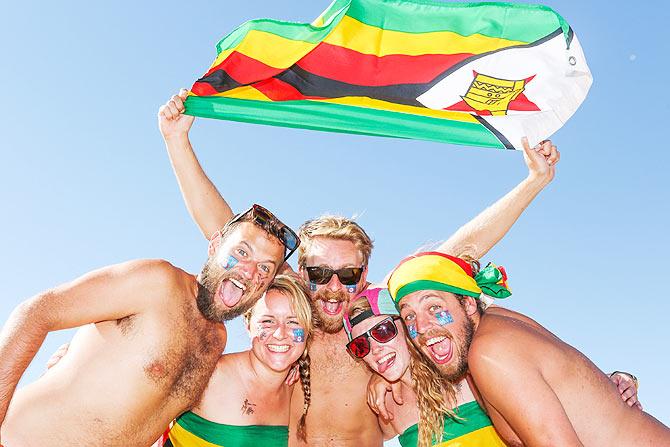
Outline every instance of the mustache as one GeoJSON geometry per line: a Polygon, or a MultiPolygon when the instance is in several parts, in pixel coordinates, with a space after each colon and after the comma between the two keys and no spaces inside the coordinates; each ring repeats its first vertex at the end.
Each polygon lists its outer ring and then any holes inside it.
{"type": "Polygon", "coordinates": [[[335,300],[341,302],[348,302],[350,298],[348,294],[340,290],[336,291],[325,290],[321,290],[314,294],[314,300],[322,300],[326,301],[331,300],[335,300]]]}
{"type": "Polygon", "coordinates": [[[426,346],[427,341],[431,339],[431,338],[444,336],[449,339],[453,344],[454,340],[454,336],[448,329],[444,328],[430,328],[425,334],[421,334],[417,337],[417,341],[420,346],[426,346]]]}

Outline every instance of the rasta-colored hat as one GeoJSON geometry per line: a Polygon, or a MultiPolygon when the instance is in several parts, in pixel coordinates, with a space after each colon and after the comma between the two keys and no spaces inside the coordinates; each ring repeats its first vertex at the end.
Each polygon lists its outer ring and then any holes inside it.
{"type": "Polygon", "coordinates": [[[505,298],[512,295],[507,285],[507,276],[504,268],[490,263],[474,276],[472,266],[465,260],[438,252],[424,252],[407,258],[400,263],[392,273],[388,283],[390,293],[396,305],[404,297],[414,292],[422,290],[433,290],[450,292],[456,294],[479,298],[482,293],[495,298],[505,298]]]}
{"type": "Polygon", "coordinates": [[[351,333],[353,326],[373,316],[386,315],[399,315],[388,289],[384,288],[374,288],[364,290],[349,302],[349,310],[358,300],[367,300],[371,308],[360,313],[350,318],[349,313],[346,311],[343,318],[344,322],[344,328],[350,342],[352,338],[351,333]]]}

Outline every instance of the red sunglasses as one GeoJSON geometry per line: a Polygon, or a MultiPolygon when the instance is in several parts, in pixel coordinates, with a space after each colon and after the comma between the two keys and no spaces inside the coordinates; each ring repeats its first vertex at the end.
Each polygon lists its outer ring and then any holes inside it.
{"type": "Polygon", "coordinates": [[[352,339],[346,346],[349,353],[356,358],[363,358],[370,353],[371,349],[369,338],[370,337],[379,343],[386,343],[395,338],[398,333],[398,329],[394,320],[401,318],[398,316],[389,316],[364,333],[352,339]]]}

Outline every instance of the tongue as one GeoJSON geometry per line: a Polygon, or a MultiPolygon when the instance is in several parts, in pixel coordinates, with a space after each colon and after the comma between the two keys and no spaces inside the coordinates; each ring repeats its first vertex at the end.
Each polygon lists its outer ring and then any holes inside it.
{"type": "Polygon", "coordinates": [[[220,296],[224,304],[229,307],[232,307],[238,304],[241,298],[243,293],[242,289],[238,287],[229,280],[225,280],[220,288],[220,296]]]}
{"type": "Polygon", "coordinates": [[[390,368],[393,364],[395,360],[395,355],[389,359],[379,365],[379,374],[382,374],[390,368]]]}
{"type": "Polygon", "coordinates": [[[341,311],[342,307],[342,302],[338,301],[338,302],[323,301],[323,308],[325,312],[331,315],[335,315],[339,313],[341,311]]]}
{"type": "Polygon", "coordinates": [[[446,337],[444,340],[438,343],[434,344],[429,347],[434,354],[440,357],[443,357],[449,354],[451,350],[451,341],[446,337]]]}

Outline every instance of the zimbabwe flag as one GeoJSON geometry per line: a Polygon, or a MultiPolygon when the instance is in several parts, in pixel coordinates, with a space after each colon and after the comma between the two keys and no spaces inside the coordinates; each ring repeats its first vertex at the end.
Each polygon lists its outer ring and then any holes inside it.
{"type": "Polygon", "coordinates": [[[511,149],[520,148],[522,136],[528,136],[532,145],[549,137],[574,113],[587,94],[592,78],[580,45],[571,28],[561,16],[546,6],[504,3],[446,3],[432,0],[335,0],[325,12],[310,25],[262,19],[245,22],[217,44],[218,55],[210,68],[193,86],[186,102],[186,113],[197,116],[264,124],[360,134],[431,140],[459,144],[511,149]]]}

